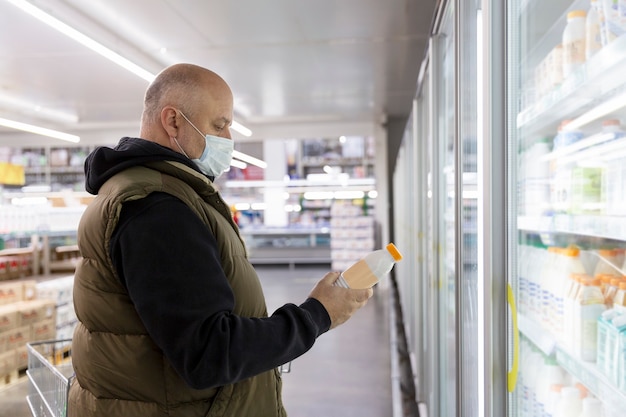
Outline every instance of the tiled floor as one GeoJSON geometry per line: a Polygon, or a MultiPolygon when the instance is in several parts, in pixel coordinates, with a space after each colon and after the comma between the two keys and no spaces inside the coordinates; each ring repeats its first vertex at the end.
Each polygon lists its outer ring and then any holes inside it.
{"type": "MultiPolygon", "coordinates": [[[[290,417],[384,417],[392,414],[388,310],[389,296],[385,288],[377,288],[371,301],[348,322],[320,337],[311,350],[293,362],[291,373],[283,374],[283,400],[290,417]]],[[[315,282],[327,272],[327,268],[318,266],[297,266],[293,269],[277,266],[258,266],[258,271],[262,281],[270,313],[286,302],[302,302],[315,282]]],[[[31,417],[25,398],[28,390],[27,381],[23,379],[18,384],[0,389],[0,417],[31,417]]]]}

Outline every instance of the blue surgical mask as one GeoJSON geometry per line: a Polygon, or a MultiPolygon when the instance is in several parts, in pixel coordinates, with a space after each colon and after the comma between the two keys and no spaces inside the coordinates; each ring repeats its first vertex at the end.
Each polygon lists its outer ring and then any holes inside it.
{"type": "MultiPolygon", "coordinates": [[[[184,119],[201,135],[205,138],[205,147],[202,155],[198,158],[190,159],[197,164],[199,168],[205,175],[217,178],[225,171],[229,168],[234,148],[234,144],[233,140],[208,134],[204,135],[181,111],[180,113],[184,119]]],[[[185,156],[189,157],[182,148],[175,137],[174,139],[185,156]]]]}

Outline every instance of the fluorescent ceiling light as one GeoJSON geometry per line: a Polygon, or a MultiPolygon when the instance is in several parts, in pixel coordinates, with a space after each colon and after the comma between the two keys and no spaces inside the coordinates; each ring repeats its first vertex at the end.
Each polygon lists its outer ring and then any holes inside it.
{"type": "Polygon", "coordinates": [[[252,135],[252,131],[238,122],[233,120],[231,126],[232,129],[247,137],[249,137],[252,135]]]}
{"type": "Polygon", "coordinates": [[[51,120],[56,122],[69,123],[75,123],[79,120],[78,116],[74,113],[65,112],[46,108],[24,100],[20,98],[2,94],[4,95],[0,95],[0,105],[2,105],[9,109],[19,109],[20,112],[28,113],[39,118],[51,120]]]}
{"type": "Polygon", "coordinates": [[[241,152],[234,150],[232,154],[234,158],[236,158],[240,160],[264,169],[268,167],[266,162],[241,152]]]}
{"type": "MultiPolygon", "coordinates": [[[[91,38],[49,14],[25,0],[6,0],[10,3],[46,24],[104,57],[134,74],[149,82],[153,81],[156,75],[117,53],[91,38]]],[[[247,137],[252,136],[252,131],[239,123],[233,120],[232,129],[247,137]]]]}
{"type": "Polygon", "coordinates": [[[364,197],[365,193],[362,191],[335,191],[333,197],[336,199],[360,199],[364,197]]]}
{"type": "Polygon", "coordinates": [[[150,82],[155,78],[155,75],[92,39],[75,29],[42,10],[25,0],[6,0],[10,3],[62,33],[115,63],[146,80],[150,82]]]}
{"type": "Polygon", "coordinates": [[[0,126],[2,126],[14,129],[36,134],[54,138],[70,142],[77,143],[80,141],[80,137],[66,133],[37,126],[1,118],[0,119],[0,126]]]}
{"type": "Polygon", "coordinates": [[[245,169],[247,168],[247,164],[244,162],[232,159],[231,158],[230,166],[232,166],[241,169],[245,169]]]}

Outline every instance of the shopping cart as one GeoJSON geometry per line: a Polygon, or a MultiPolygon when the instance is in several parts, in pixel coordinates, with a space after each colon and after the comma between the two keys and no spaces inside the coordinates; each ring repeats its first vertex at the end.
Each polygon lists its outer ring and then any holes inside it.
{"type": "Polygon", "coordinates": [[[69,389],[74,373],[71,361],[71,339],[55,340],[27,343],[28,361],[27,373],[29,381],[29,392],[27,399],[33,417],[66,417],[69,389]]]}

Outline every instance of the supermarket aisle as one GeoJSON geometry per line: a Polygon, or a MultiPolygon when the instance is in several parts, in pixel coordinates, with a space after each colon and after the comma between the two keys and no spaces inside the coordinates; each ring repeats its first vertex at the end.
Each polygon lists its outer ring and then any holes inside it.
{"type": "MultiPolygon", "coordinates": [[[[378,289],[367,306],[346,324],[322,336],[310,351],[293,362],[291,373],[285,374],[283,380],[283,398],[290,417],[373,417],[390,416],[392,412],[388,314],[388,290],[378,289]]],[[[262,281],[270,312],[286,302],[298,303],[304,299],[316,281],[327,272],[327,268],[318,266],[309,267],[299,266],[292,270],[285,266],[258,266],[258,271],[262,281]]],[[[31,416],[25,401],[27,382],[22,380],[18,384],[0,389],[0,417],[26,417],[31,416]]]]}

